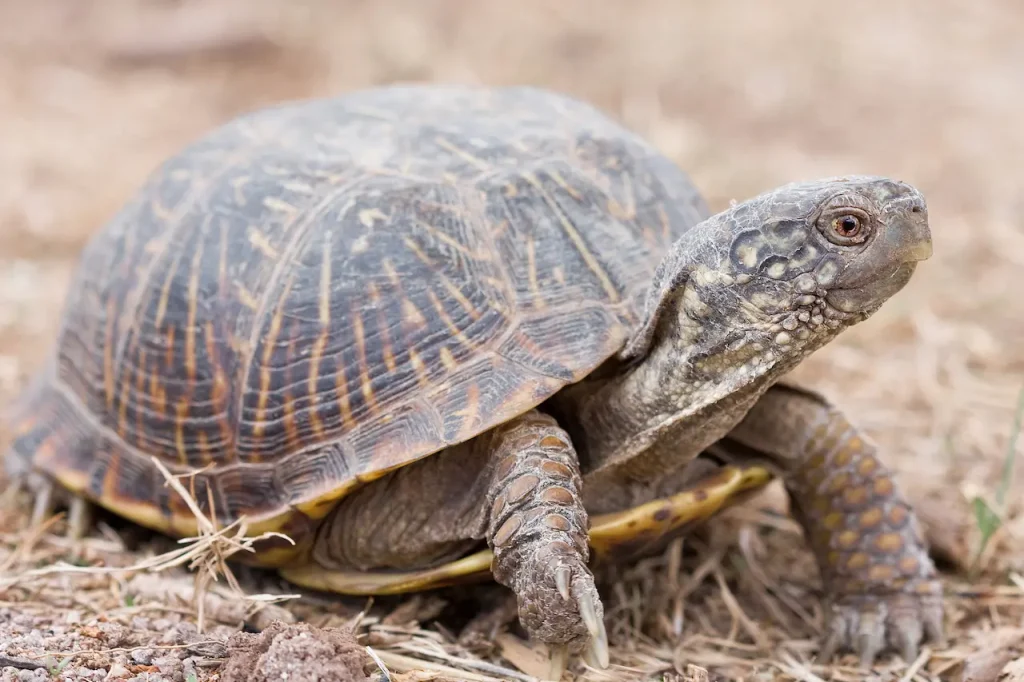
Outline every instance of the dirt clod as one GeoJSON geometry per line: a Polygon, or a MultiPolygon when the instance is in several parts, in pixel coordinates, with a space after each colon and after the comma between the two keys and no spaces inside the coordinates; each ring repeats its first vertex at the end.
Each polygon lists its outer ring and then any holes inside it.
{"type": "Polygon", "coordinates": [[[290,624],[276,622],[259,634],[238,633],[228,640],[229,657],[221,672],[221,682],[278,682],[282,680],[300,680],[312,682],[362,682],[369,679],[364,669],[372,660],[350,631],[338,628],[318,628],[304,623],[290,624]]]}

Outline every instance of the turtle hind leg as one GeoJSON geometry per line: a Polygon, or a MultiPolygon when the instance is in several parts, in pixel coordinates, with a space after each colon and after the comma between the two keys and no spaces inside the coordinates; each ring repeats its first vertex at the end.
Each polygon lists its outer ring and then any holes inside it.
{"type": "Polygon", "coordinates": [[[61,400],[55,400],[50,390],[44,388],[23,403],[15,415],[13,440],[3,457],[4,466],[13,493],[26,490],[33,499],[29,528],[35,528],[50,519],[59,506],[68,507],[68,521],[66,535],[73,540],[78,540],[86,535],[91,525],[93,504],[79,493],[64,486],[49,472],[63,469],[72,478],[85,478],[83,468],[87,465],[94,438],[87,436],[76,418],[68,414],[61,400]]]}

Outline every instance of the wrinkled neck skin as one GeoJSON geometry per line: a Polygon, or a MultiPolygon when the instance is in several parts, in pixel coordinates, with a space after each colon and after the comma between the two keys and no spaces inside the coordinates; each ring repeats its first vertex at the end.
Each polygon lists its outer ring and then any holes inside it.
{"type": "Polygon", "coordinates": [[[666,295],[646,351],[631,362],[610,367],[559,395],[555,407],[579,451],[585,474],[585,497],[592,512],[612,511],[648,501],[676,484],[687,465],[702,451],[729,432],[769,386],[848,326],[867,317],[870,312],[845,313],[829,305],[819,281],[835,276],[826,265],[810,263],[770,275],[737,271],[735,240],[726,226],[703,223],[692,231],[686,244],[678,244],[662,269],[686,265],[685,282],[666,295]]]}

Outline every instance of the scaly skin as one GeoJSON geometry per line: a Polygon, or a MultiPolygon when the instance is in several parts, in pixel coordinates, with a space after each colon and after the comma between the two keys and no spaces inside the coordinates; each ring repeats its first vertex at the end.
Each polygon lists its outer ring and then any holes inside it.
{"type": "Polygon", "coordinates": [[[580,496],[581,482],[577,458],[567,435],[550,416],[532,411],[495,430],[492,443],[495,466],[487,498],[490,511],[486,538],[494,553],[492,568],[496,580],[512,589],[518,597],[520,621],[533,637],[553,645],[567,645],[570,651],[577,652],[590,642],[589,654],[604,668],[608,663],[607,639],[603,623],[603,609],[588,566],[589,548],[587,541],[588,516],[580,496]]]}
{"type": "Polygon", "coordinates": [[[842,647],[858,650],[866,667],[888,643],[899,651],[907,662],[914,660],[923,634],[936,641],[943,640],[941,587],[913,511],[893,481],[891,472],[878,459],[876,446],[838,410],[818,394],[778,384],[763,396],[728,438],[765,453],[781,464],[796,516],[817,559],[828,602],[828,621],[820,655],[825,660],[842,647]]]}

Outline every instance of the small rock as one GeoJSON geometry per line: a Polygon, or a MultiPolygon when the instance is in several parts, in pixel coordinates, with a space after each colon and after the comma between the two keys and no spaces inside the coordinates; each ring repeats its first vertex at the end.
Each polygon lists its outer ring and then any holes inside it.
{"type": "Polygon", "coordinates": [[[154,653],[153,649],[138,649],[131,652],[132,660],[141,665],[152,665],[153,661],[154,653]]]}
{"type": "Polygon", "coordinates": [[[126,679],[131,676],[131,672],[126,667],[120,663],[113,663],[111,666],[104,680],[115,680],[126,679]]]}

